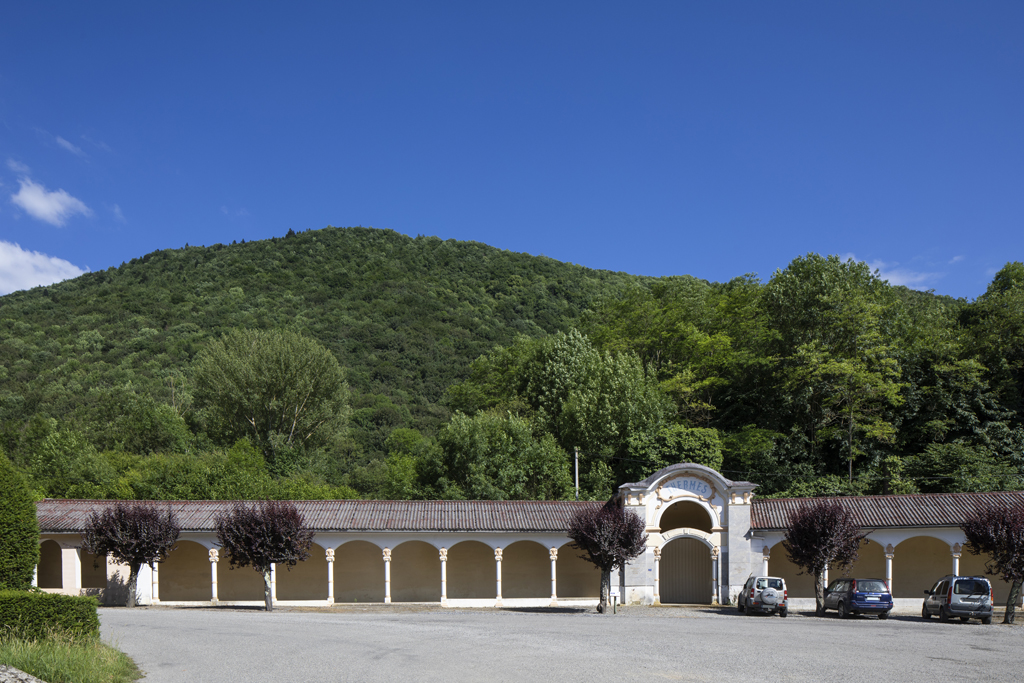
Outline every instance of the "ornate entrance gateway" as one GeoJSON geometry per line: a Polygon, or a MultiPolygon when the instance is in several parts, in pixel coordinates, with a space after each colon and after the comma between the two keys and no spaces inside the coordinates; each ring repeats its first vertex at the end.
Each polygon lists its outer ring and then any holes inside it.
{"type": "Polygon", "coordinates": [[[661,602],[683,604],[712,604],[712,569],[711,552],[708,546],[698,539],[683,537],[668,542],[661,550],[661,602]]]}

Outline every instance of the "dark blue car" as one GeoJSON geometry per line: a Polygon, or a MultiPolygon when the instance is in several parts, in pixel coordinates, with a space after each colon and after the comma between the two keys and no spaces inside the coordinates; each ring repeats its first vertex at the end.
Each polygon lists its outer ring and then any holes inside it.
{"type": "Polygon", "coordinates": [[[842,578],[832,581],[825,590],[823,613],[831,608],[837,610],[839,617],[844,618],[856,614],[875,614],[881,619],[886,619],[893,607],[891,592],[885,580],[875,579],[842,578]]]}

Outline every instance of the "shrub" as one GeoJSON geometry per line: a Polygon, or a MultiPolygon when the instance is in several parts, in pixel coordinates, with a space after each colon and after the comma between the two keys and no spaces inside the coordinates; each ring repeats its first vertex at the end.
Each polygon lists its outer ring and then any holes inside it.
{"type": "Polygon", "coordinates": [[[34,569],[38,561],[39,541],[36,507],[24,481],[4,455],[0,452],[0,589],[27,590],[31,585],[34,569]]]}
{"type": "Polygon", "coordinates": [[[57,633],[73,636],[99,636],[98,601],[94,598],[22,591],[0,591],[0,632],[3,636],[26,640],[38,640],[45,639],[57,633]]]}

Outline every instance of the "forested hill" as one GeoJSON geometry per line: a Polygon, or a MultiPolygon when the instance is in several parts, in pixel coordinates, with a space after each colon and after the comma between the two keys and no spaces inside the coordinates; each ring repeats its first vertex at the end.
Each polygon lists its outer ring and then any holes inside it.
{"type": "Polygon", "coordinates": [[[14,293],[0,298],[0,420],[6,433],[6,451],[16,450],[15,435],[34,414],[88,427],[103,389],[130,386],[131,392],[187,412],[190,391],[188,366],[207,340],[233,328],[286,328],[321,341],[346,369],[353,402],[356,446],[367,458],[383,452],[383,438],[395,427],[413,427],[432,434],[450,415],[438,402],[447,387],[466,376],[470,362],[498,344],[508,344],[518,333],[535,336],[569,328],[595,301],[639,280],[626,274],[592,270],[546,258],[505,251],[478,243],[405,236],[389,230],[327,228],[256,242],[157,251],[127,263],[44,288],[14,293]]]}

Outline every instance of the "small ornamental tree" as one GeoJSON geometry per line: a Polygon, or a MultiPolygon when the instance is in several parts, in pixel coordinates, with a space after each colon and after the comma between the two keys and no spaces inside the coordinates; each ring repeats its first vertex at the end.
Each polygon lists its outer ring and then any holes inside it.
{"type": "Polygon", "coordinates": [[[973,555],[987,555],[986,573],[999,576],[1012,585],[1006,604],[1003,623],[1014,624],[1016,606],[1020,599],[1022,584],[1024,580],[1024,509],[992,505],[978,509],[960,525],[967,540],[966,547],[973,555]]]}
{"type": "Polygon", "coordinates": [[[218,517],[216,523],[218,544],[227,550],[231,568],[251,566],[264,577],[265,605],[268,612],[273,610],[270,584],[272,567],[276,564],[285,564],[289,569],[300,561],[308,559],[314,533],[305,527],[304,519],[293,503],[280,501],[262,501],[252,504],[236,503],[230,511],[218,517]]]}
{"type": "Polygon", "coordinates": [[[34,569],[38,561],[39,547],[39,538],[36,507],[32,497],[23,479],[4,455],[0,452],[0,590],[27,590],[31,587],[34,569]]]}
{"type": "Polygon", "coordinates": [[[129,566],[126,607],[134,607],[136,603],[137,582],[140,569],[144,563],[152,568],[154,562],[162,562],[175,547],[181,530],[171,509],[160,511],[151,504],[120,501],[105,509],[102,513],[92,512],[82,535],[83,547],[86,551],[98,556],[109,556],[119,563],[129,566]]]}
{"type": "Polygon", "coordinates": [[[644,552],[648,536],[644,533],[645,523],[640,517],[620,507],[612,501],[602,506],[590,506],[579,509],[569,520],[568,535],[573,541],[573,547],[585,553],[579,557],[592,563],[601,570],[601,585],[598,612],[606,614],[609,596],[610,574],[613,568],[622,569],[626,563],[644,552]]]}
{"type": "Polygon", "coordinates": [[[802,573],[811,574],[814,578],[815,595],[817,614],[823,614],[824,596],[822,577],[827,568],[834,567],[845,570],[855,562],[859,553],[859,548],[866,534],[861,532],[852,515],[834,500],[821,499],[802,504],[790,517],[783,545],[791,562],[803,569],[802,573]]]}

